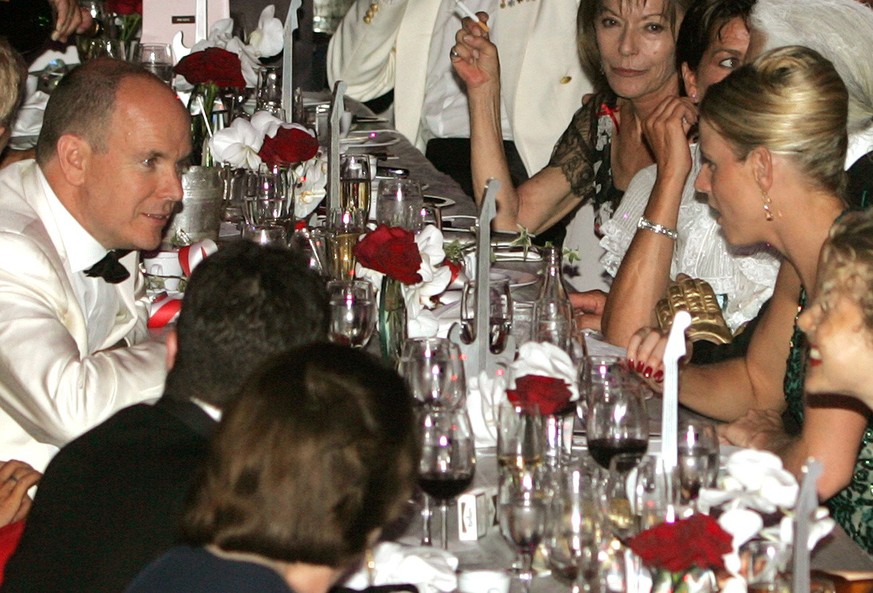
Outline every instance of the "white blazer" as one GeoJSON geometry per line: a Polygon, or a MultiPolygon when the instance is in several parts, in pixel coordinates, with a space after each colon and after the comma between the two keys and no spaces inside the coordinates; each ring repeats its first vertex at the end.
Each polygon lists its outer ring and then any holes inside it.
{"type": "Polygon", "coordinates": [[[99,423],[120,408],[160,397],[166,372],[165,364],[166,350],[162,343],[147,340],[143,278],[138,269],[136,251],[121,259],[132,277],[116,285],[121,305],[109,336],[93,353],[88,351],[86,319],[73,290],[72,277],[34,161],[21,161],[0,172],[0,460],[22,459],[42,471],[58,448],[99,423]],[[123,339],[134,346],[108,350],[123,339]]]}
{"type": "MultiPolygon", "coordinates": [[[[545,167],[555,144],[580,106],[582,97],[592,88],[580,65],[576,45],[576,14],[579,0],[535,0],[518,2],[499,11],[493,17],[499,20],[502,42],[499,48],[504,102],[512,127],[514,141],[528,171],[533,174],[545,167]]],[[[331,39],[328,52],[327,71],[331,87],[337,79],[348,83],[348,95],[364,102],[394,89],[395,127],[420,149],[424,149],[420,125],[426,82],[428,57],[440,0],[382,0],[369,25],[363,21],[372,0],[356,0],[331,39]]]]}

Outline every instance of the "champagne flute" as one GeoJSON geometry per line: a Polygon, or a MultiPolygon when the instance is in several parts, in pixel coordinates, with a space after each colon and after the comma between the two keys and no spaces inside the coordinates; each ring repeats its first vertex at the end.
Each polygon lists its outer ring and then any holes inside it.
{"type": "Polygon", "coordinates": [[[589,453],[601,467],[608,469],[611,458],[620,453],[632,453],[641,457],[647,451],[649,430],[645,400],[638,385],[623,382],[598,384],[592,385],[591,398],[587,421],[587,444],[589,453]]]}
{"type": "Polygon", "coordinates": [[[365,218],[369,216],[370,206],[371,178],[370,165],[368,155],[347,155],[342,156],[340,167],[341,203],[342,208],[346,210],[361,210],[364,214],[365,218]]]}
{"type": "Polygon", "coordinates": [[[373,286],[368,280],[354,280],[352,281],[332,281],[328,283],[328,289],[330,309],[330,322],[329,337],[332,342],[349,346],[353,348],[361,348],[365,346],[371,337],[375,329],[376,305],[373,286]]]}
{"type": "Polygon", "coordinates": [[[501,533],[507,541],[515,547],[517,554],[517,559],[513,566],[519,566],[517,573],[525,593],[529,593],[532,579],[534,575],[532,564],[534,553],[546,535],[548,522],[548,506],[543,467],[531,467],[519,472],[506,472],[500,476],[498,509],[501,533]]]}
{"type": "Polygon", "coordinates": [[[476,460],[473,431],[465,408],[451,409],[424,408],[422,412],[419,424],[422,454],[419,466],[418,485],[424,493],[437,500],[441,508],[441,541],[443,550],[448,548],[448,536],[447,517],[449,504],[472,484],[475,472],[476,460]]]}
{"type": "Polygon", "coordinates": [[[356,210],[333,210],[329,213],[328,230],[326,237],[326,252],[329,271],[329,277],[335,280],[349,280],[354,277],[355,265],[356,261],[353,250],[365,229],[363,212],[356,210]]]}

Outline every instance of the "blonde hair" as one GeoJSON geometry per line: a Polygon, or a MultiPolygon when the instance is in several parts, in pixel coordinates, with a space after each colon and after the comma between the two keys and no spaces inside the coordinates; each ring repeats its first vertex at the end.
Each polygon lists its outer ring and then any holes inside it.
{"type": "Polygon", "coordinates": [[[822,248],[819,276],[818,298],[833,290],[847,290],[861,307],[867,329],[873,331],[873,211],[866,210],[847,213],[838,220],[830,230],[829,238],[822,248]]]}
{"type": "Polygon", "coordinates": [[[841,196],[847,182],[843,168],[848,144],[846,128],[847,114],[847,90],[832,64],[815,51],[804,47],[790,46],[769,51],[708,89],[700,105],[701,116],[729,142],[736,157],[743,161],[754,148],[763,147],[773,153],[789,156],[812,183],[819,188],[841,196]]]}
{"type": "Polygon", "coordinates": [[[757,0],[751,14],[751,26],[765,35],[764,50],[791,45],[799,45],[811,48],[830,60],[846,85],[849,96],[849,115],[847,125],[850,134],[860,131],[873,124],[873,9],[856,0],[757,0]]]}
{"type": "Polygon", "coordinates": [[[25,95],[25,85],[27,74],[26,67],[23,59],[20,55],[8,42],[4,37],[0,37],[0,127],[9,129],[25,95]]]}

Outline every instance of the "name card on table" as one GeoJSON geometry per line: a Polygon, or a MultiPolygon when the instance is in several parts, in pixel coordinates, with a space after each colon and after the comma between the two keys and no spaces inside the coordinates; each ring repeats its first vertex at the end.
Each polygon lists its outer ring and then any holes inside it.
{"type": "MultiPolygon", "coordinates": [[[[183,44],[189,49],[198,41],[204,39],[216,21],[230,17],[229,0],[143,0],[142,43],[172,43],[175,36],[181,31],[183,44]]],[[[176,61],[184,56],[175,54],[176,61]]]]}

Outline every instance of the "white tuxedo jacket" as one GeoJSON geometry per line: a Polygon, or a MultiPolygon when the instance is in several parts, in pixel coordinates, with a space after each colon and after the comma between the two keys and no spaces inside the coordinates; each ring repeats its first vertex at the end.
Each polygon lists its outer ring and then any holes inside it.
{"type": "Polygon", "coordinates": [[[160,397],[165,376],[165,346],[148,339],[142,274],[138,272],[136,251],[121,259],[132,277],[116,285],[121,302],[113,330],[103,344],[88,347],[86,319],[73,290],[72,276],[34,161],[22,161],[0,171],[0,461],[16,457],[42,471],[58,448],[125,406],[160,397]],[[109,350],[121,340],[137,345],[109,350]]]}
{"type": "MultiPolygon", "coordinates": [[[[582,98],[592,88],[580,65],[576,45],[576,14],[579,0],[534,0],[520,2],[497,11],[491,18],[499,19],[501,43],[499,47],[503,96],[516,146],[531,176],[545,167],[555,144],[580,106],[582,98]]],[[[394,88],[395,127],[420,149],[425,149],[419,130],[426,83],[428,57],[440,0],[383,0],[369,24],[362,22],[372,0],[356,0],[331,39],[328,52],[327,72],[331,87],[336,80],[344,80],[348,85],[348,95],[362,101],[371,100],[394,88]]]]}

